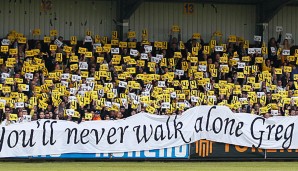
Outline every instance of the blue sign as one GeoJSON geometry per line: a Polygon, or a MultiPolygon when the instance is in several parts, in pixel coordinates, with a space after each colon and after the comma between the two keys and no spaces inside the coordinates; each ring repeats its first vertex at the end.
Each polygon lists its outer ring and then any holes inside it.
{"type": "Polygon", "coordinates": [[[154,159],[158,158],[167,159],[187,159],[189,156],[189,146],[188,144],[186,145],[176,147],[168,148],[157,150],[153,150],[134,152],[115,153],[113,153],[111,154],[111,158],[130,158],[134,159],[136,158],[145,159],[150,158],[154,159]]]}
{"type": "Polygon", "coordinates": [[[44,155],[25,157],[16,157],[18,158],[27,159],[25,158],[40,159],[111,159],[129,159],[127,158],[134,159],[159,159],[157,158],[166,159],[188,159],[189,157],[189,146],[187,143],[186,145],[175,147],[156,150],[152,150],[140,151],[136,152],[136,151],[132,152],[116,153],[101,153],[97,154],[93,153],[72,153],[62,154],[48,155],[44,155]]]}

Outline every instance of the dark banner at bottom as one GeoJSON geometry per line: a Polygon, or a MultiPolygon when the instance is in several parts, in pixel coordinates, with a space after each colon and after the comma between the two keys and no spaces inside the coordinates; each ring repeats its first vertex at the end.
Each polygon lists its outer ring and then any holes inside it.
{"type": "Polygon", "coordinates": [[[224,160],[235,159],[279,159],[277,158],[284,159],[293,159],[297,158],[298,160],[298,150],[266,150],[248,147],[227,144],[214,142],[206,140],[201,140],[191,144],[190,149],[190,159],[196,159],[200,160],[205,159],[209,160],[216,159],[222,159],[224,160]]]}

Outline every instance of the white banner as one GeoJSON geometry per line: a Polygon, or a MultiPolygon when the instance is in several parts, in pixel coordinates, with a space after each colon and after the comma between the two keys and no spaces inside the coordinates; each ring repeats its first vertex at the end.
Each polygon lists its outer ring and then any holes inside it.
{"type": "Polygon", "coordinates": [[[191,143],[201,139],[205,139],[218,142],[250,147],[257,147],[265,149],[298,149],[298,136],[298,132],[295,124],[298,124],[297,117],[290,116],[286,117],[278,116],[267,119],[255,115],[240,113],[233,113],[228,107],[222,106],[200,106],[188,110],[181,115],[177,116],[162,116],[145,113],[141,113],[122,120],[106,121],[88,121],[78,124],[68,121],[42,120],[26,123],[21,123],[0,127],[0,157],[32,156],[39,155],[50,155],[66,153],[108,153],[138,151],[173,147],[191,143]]]}

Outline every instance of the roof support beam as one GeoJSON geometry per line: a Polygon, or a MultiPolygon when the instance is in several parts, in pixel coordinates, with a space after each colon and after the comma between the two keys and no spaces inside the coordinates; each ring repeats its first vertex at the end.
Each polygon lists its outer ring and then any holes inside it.
{"type": "Polygon", "coordinates": [[[127,32],[127,30],[124,31],[124,27],[125,28],[123,25],[124,21],[129,19],[131,16],[139,7],[144,1],[145,0],[115,0],[117,4],[116,17],[116,21],[114,21],[116,25],[116,29],[117,29],[119,35],[119,39],[122,40],[124,39],[124,32],[127,32]]]}
{"type": "Polygon", "coordinates": [[[290,3],[294,2],[294,0],[264,0],[266,1],[261,1],[260,4],[257,5],[257,23],[268,23],[279,11],[281,9],[286,5],[290,3]]]}

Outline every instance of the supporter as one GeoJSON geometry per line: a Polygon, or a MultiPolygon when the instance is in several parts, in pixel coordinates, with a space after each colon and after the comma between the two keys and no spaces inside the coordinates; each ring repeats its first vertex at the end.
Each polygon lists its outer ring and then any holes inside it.
{"type": "Polygon", "coordinates": [[[51,119],[50,116],[49,112],[47,111],[44,116],[44,119],[51,119]]]}
{"type": "Polygon", "coordinates": [[[121,111],[117,112],[115,120],[119,120],[123,118],[123,116],[121,112],[119,112],[121,111]]]}
{"type": "Polygon", "coordinates": [[[39,114],[39,119],[45,119],[45,115],[43,111],[42,110],[39,114]]]}
{"type": "Polygon", "coordinates": [[[92,119],[93,120],[101,120],[100,113],[101,112],[97,111],[94,113],[94,115],[92,119]]]}
{"type": "Polygon", "coordinates": [[[268,58],[273,62],[273,66],[276,67],[278,67],[279,66],[277,54],[279,47],[279,45],[281,41],[281,36],[282,36],[280,32],[279,37],[277,41],[276,40],[273,36],[269,41],[268,46],[268,58]]]}
{"type": "Polygon", "coordinates": [[[110,119],[109,115],[106,115],[105,120],[110,120],[110,119]]]}
{"type": "MultiPolygon", "coordinates": [[[[289,44],[289,40],[288,39],[284,39],[282,46],[281,44],[280,46],[282,50],[290,50],[291,49],[291,45],[289,44]]],[[[287,59],[286,60],[287,56],[283,55],[281,55],[281,64],[283,64],[287,59]]]]}
{"type": "Polygon", "coordinates": [[[295,115],[296,116],[298,116],[298,110],[296,108],[295,115]]]}
{"type": "Polygon", "coordinates": [[[268,113],[264,114],[264,118],[266,118],[266,119],[270,118],[270,114],[267,112],[268,113]]]}
{"type": "Polygon", "coordinates": [[[34,112],[33,116],[32,117],[32,121],[38,120],[38,117],[37,112],[34,112]]]}

